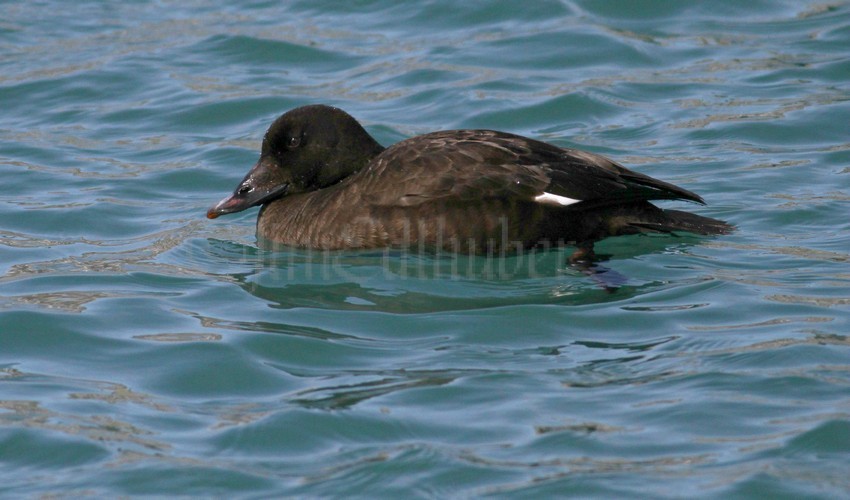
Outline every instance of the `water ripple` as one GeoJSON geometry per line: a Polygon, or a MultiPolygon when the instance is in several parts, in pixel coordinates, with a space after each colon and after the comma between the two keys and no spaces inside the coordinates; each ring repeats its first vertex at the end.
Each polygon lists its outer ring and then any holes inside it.
{"type": "Polygon", "coordinates": [[[122,3],[85,0],[69,8],[56,2],[4,4],[0,32],[0,154],[5,189],[0,192],[0,446],[5,451],[0,496],[348,496],[715,497],[784,496],[832,499],[846,494],[850,302],[847,204],[850,185],[848,58],[850,10],[846,2],[694,3],[575,1],[448,3],[295,1],[284,4],[248,1],[219,6],[171,1],[122,3]],[[267,252],[256,247],[253,211],[222,221],[204,221],[204,209],[232,189],[255,159],[268,122],[287,109],[314,101],[350,110],[384,145],[435,129],[474,127],[501,129],[606,154],[630,167],[702,193],[710,205],[692,209],[733,222],[739,231],[721,238],[616,238],[598,245],[611,258],[603,264],[626,281],[614,295],[566,265],[564,251],[501,259],[368,253],[267,252]]]}

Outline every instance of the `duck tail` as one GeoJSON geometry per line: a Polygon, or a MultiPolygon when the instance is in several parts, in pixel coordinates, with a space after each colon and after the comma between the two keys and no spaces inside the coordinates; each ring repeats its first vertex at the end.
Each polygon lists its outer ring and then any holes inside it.
{"type": "Polygon", "coordinates": [[[644,230],[668,233],[677,232],[688,232],[701,235],[717,235],[728,234],[734,231],[734,226],[724,221],[698,215],[684,211],[665,209],[663,212],[663,218],[651,221],[631,222],[630,225],[636,226],[644,230]]]}

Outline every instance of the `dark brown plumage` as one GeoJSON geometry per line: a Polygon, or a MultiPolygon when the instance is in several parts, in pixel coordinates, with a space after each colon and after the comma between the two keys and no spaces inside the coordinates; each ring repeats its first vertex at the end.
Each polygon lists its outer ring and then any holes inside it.
{"type": "Polygon", "coordinates": [[[354,249],[392,247],[414,247],[466,252],[514,251],[538,245],[574,244],[579,247],[576,258],[592,255],[592,242],[611,236],[649,232],[688,232],[707,235],[727,233],[732,228],[725,222],[684,212],[656,208],[649,200],[683,200],[704,203],[695,193],[625,168],[600,155],[557,146],[507,133],[488,130],[440,131],[410,138],[384,149],[352,117],[341,110],[321,104],[293,109],[275,120],[264,137],[260,159],[234,192],[208,211],[209,219],[262,204],[256,228],[259,238],[284,245],[322,249],[354,249]]]}

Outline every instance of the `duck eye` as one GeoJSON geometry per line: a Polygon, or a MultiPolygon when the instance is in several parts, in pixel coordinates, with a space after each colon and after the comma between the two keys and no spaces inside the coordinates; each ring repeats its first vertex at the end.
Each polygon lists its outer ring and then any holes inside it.
{"type": "Polygon", "coordinates": [[[293,136],[288,139],[287,143],[287,147],[290,149],[294,149],[298,147],[299,146],[301,142],[301,138],[297,136],[293,136]]]}

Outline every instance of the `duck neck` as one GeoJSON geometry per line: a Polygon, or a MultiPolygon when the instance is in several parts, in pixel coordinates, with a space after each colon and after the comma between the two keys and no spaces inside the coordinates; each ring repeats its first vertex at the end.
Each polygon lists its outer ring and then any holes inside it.
{"type": "Polygon", "coordinates": [[[349,154],[337,160],[322,165],[318,172],[316,182],[316,186],[322,188],[333,185],[363,169],[370,161],[382,152],[385,148],[378,143],[369,135],[364,135],[369,140],[349,154]]]}

